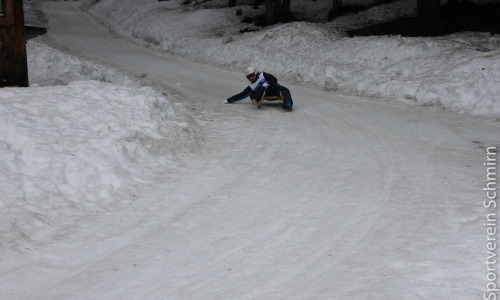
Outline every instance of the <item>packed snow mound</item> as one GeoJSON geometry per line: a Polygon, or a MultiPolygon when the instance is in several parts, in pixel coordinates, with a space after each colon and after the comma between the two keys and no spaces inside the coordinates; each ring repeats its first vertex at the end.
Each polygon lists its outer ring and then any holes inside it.
{"type": "Polygon", "coordinates": [[[63,86],[0,89],[0,165],[4,166],[0,176],[0,182],[10,182],[0,190],[0,208],[3,214],[2,223],[11,230],[1,232],[0,240],[11,241],[39,240],[40,235],[49,234],[56,224],[46,225],[47,220],[60,220],[62,225],[67,218],[90,211],[104,211],[122,203],[114,203],[118,199],[125,204],[134,200],[133,193],[127,191],[131,186],[147,184],[160,174],[178,166],[181,161],[177,155],[193,150],[195,143],[193,137],[194,126],[179,118],[168,100],[150,87],[131,88],[95,81],[79,81],[63,86]],[[22,219],[33,221],[18,225],[10,216],[31,215],[22,219]]]}
{"type": "Polygon", "coordinates": [[[499,36],[482,33],[462,33],[436,38],[406,38],[398,36],[348,38],[344,30],[403,16],[411,16],[416,12],[409,0],[404,0],[378,6],[358,14],[337,18],[333,22],[322,24],[303,22],[275,25],[257,32],[239,33],[243,25],[234,12],[240,8],[244,14],[259,12],[244,4],[235,8],[215,8],[207,9],[176,6],[170,2],[136,1],[127,1],[126,5],[112,5],[118,0],[102,0],[91,7],[90,12],[114,31],[162,51],[234,70],[243,70],[250,64],[280,77],[299,83],[356,95],[398,100],[403,102],[452,108],[464,113],[493,116],[500,115],[500,103],[496,96],[500,94],[500,49],[499,36]],[[119,12],[126,9],[127,13],[119,12]]]}
{"type": "Polygon", "coordinates": [[[73,81],[90,80],[102,81],[130,87],[139,87],[141,86],[137,79],[133,79],[111,67],[107,66],[103,66],[96,63],[90,62],[77,57],[66,54],[58,50],[41,43],[31,40],[27,41],[27,53],[29,77],[31,86],[42,86],[65,85],[73,81]]]}
{"type": "MultiPolygon", "coordinates": [[[[2,129],[0,140],[2,147],[2,164],[8,167],[6,172],[0,174],[4,180],[15,177],[17,184],[1,191],[5,196],[15,194],[17,198],[37,207],[45,207],[54,201],[94,202],[107,197],[129,180],[142,182],[152,175],[150,171],[162,166],[167,168],[171,157],[168,152],[173,139],[169,138],[176,127],[184,128],[186,124],[172,123],[173,113],[169,101],[150,88],[133,89],[95,81],[82,81],[63,86],[18,89],[10,88],[0,90],[0,120],[2,129]]],[[[4,201],[12,197],[0,197],[4,201]]]]}
{"type": "MultiPolygon", "coordinates": [[[[83,3],[82,7],[87,8],[112,31],[138,42],[143,42],[157,46],[161,43],[171,43],[174,48],[178,43],[184,45],[194,38],[210,38],[219,37],[227,31],[238,30],[247,25],[233,26],[239,23],[239,19],[232,8],[213,8],[203,9],[203,6],[181,6],[175,1],[160,2],[154,1],[111,0],[106,2],[101,1],[93,5],[83,3]],[[128,16],[128,18],[121,17],[128,16]]],[[[245,6],[242,10],[249,13],[253,11],[250,7],[245,6]]]]}
{"type": "MultiPolygon", "coordinates": [[[[343,39],[336,44],[336,50],[324,55],[328,58],[324,67],[325,81],[339,89],[360,95],[398,99],[404,101],[414,101],[423,105],[433,105],[456,109],[463,112],[484,115],[500,113],[500,103],[496,97],[500,92],[500,50],[491,50],[486,48],[487,44],[498,43],[498,37],[492,37],[487,34],[471,37],[459,34],[440,39],[392,37],[374,37],[343,39]]],[[[312,68],[301,77],[320,85],[320,78],[314,73],[319,71],[312,68]]]]}

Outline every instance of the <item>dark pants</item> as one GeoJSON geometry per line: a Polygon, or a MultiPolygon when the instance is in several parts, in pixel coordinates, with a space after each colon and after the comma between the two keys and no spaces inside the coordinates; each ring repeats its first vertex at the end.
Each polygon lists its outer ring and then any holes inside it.
{"type": "Polygon", "coordinates": [[[289,108],[293,106],[293,101],[290,92],[286,87],[282,86],[270,87],[266,89],[266,88],[262,86],[257,88],[256,88],[254,92],[254,95],[250,95],[252,99],[256,99],[257,101],[262,98],[264,91],[266,94],[266,96],[275,96],[280,97],[280,92],[283,97],[284,101],[283,106],[289,108]]]}
{"type": "Polygon", "coordinates": [[[293,105],[293,101],[289,90],[288,89],[283,87],[282,91],[281,89],[281,94],[282,94],[284,99],[284,103],[283,106],[286,107],[291,108],[293,105]]]}

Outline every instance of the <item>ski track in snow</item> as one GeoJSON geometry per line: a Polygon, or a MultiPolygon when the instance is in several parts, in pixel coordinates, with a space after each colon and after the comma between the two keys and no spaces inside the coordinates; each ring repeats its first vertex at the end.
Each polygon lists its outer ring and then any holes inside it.
{"type": "Polygon", "coordinates": [[[170,174],[156,186],[137,187],[137,200],[124,209],[93,217],[95,222],[36,250],[39,254],[12,253],[2,269],[2,299],[15,299],[9,295],[20,295],[24,299],[411,299],[476,299],[481,292],[484,282],[483,228],[478,226],[483,207],[478,196],[483,178],[481,169],[485,151],[472,141],[480,139],[482,145],[494,144],[498,127],[494,122],[466,116],[458,117],[437,108],[415,107],[399,103],[369,100],[285,84],[291,90],[297,108],[291,113],[283,112],[278,104],[266,103],[259,109],[245,101],[231,105],[220,105],[217,101],[237,92],[247,84],[241,75],[154,52],[112,37],[91,17],[77,10],[72,2],[52,2],[45,5],[49,21],[49,36],[55,45],[91,60],[105,62],[138,76],[145,74],[152,83],[175,94],[176,101],[183,103],[203,129],[203,147],[177,172],[170,174]]]}

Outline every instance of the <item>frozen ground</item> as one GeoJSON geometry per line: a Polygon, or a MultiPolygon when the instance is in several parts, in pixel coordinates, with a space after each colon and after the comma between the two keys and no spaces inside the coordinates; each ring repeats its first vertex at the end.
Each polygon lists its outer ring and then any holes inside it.
{"type": "MultiPolygon", "coordinates": [[[[484,206],[486,146],[500,146],[496,77],[477,82],[443,70],[458,67],[473,77],[478,71],[456,58],[483,60],[490,75],[498,74],[497,37],[480,34],[462,34],[438,40],[422,39],[377,38],[338,39],[348,51],[338,57],[346,81],[364,82],[359,60],[366,64],[366,72],[387,72],[383,58],[372,58],[373,50],[400,40],[405,51],[387,53],[402,55],[399,70],[427,65],[422,73],[430,82],[421,86],[442,96],[451,91],[457,95],[453,105],[423,106],[409,96],[401,102],[390,79],[381,83],[387,93],[376,99],[345,94],[351,89],[341,81],[327,84],[344,93],[318,88],[317,80],[327,81],[321,68],[310,80],[300,80],[283,68],[270,66],[291,90],[297,107],[291,114],[270,103],[259,110],[248,101],[226,106],[217,102],[241,90],[246,83],[240,69],[249,61],[226,62],[245,49],[253,49],[252,37],[276,37],[274,31],[297,29],[283,36],[282,45],[309,40],[319,47],[328,41],[309,29],[322,27],[304,23],[278,26],[265,32],[235,35],[232,43],[210,42],[210,38],[192,36],[190,48],[186,39],[164,49],[134,45],[108,33],[95,19],[79,11],[75,2],[52,2],[45,4],[50,36],[28,44],[32,88],[0,90],[1,219],[0,224],[0,299],[458,299],[481,299],[487,288],[485,216],[493,210],[484,206]],[[197,63],[165,52],[196,58],[197,63]],[[452,80],[470,88],[462,89],[448,83],[452,80]],[[471,41],[486,49],[472,51],[471,41]],[[437,66],[429,51],[443,63],[437,66]],[[486,87],[475,97],[480,83],[486,87]],[[423,44],[433,47],[418,50],[423,44]],[[221,65],[237,71],[222,70],[221,65]]],[[[174,3],[150,1],[127,2],[132,11],[106,10],[111,1],[102,1],[92,10],[107,14],[108,22],[119,24],[122,14],[164,12],[179,14],[176,25],[186,21],[192,12],[157,7],[174,3]]],[[[137,21],[126,25],[140,41],[149,36],[137,21]]],[[[267,67],[274,54],[275,62],[285,58],[277,51],[255,62],[267,67]]],[[[311,48],[298,46],[296,57],[306,57],[311,48]]],[[[151,26],[157,32],[175,32],[163,27],[151,26]]],[[[222,13],[216,10],[196,14],[222,13]]],[[[297,58],[297,67],[306,66],[297,58]]]]}

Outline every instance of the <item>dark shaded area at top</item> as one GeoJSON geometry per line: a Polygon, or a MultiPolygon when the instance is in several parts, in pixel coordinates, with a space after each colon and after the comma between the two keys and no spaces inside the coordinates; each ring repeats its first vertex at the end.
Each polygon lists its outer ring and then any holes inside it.
{"type": "MultiPolygon", "coordinates": [[[[397,35],[411,37],[430,37],[446,35],[458,32],[468,31],[479,32],[488,32],[492,34],[500,34],[500,3],[485,5],[480,5],[465,1],[460,1],[456,7],[451,7],[447,5],[441,6],[439,16],[422,18],[400,18],[390,22],[382,23],[368,26],[359,29],[348,31],[347,34],[352,37],[357,36],[366,36],[397,35]]],[[[29,26],[25,26],[27,40],[46,33],[46,29],[29,26]]],[[[367,7],[345,6],[341,6],[338,16],[358,12],[367,9],[367,7]]],[[[262,15],[255,18],[244,18],[241,22],[250,23],[254,23],[258,26],[265,26],[265,16],[262,15]]],[[[378,0],[373,5],[392,2],[394,0],[378,0]]],[[[257,0],[256,3],[262,3],[262,0],[257,0]]],[[[329,19],[334,19],[331,15],[329,19]]],[[[161,1],[170,1],[168,0],[158,0],[161,1]]]]}
{"type": "Polygon", "coordinates": [[[439,16],[424,18],[402,18],[389,22],[369,26],[348,32],[349,36],[396,35],[411,37],[429,37],[445,35],[463,31],[486,32],[493,34],[500,34],[500,4],[480,5],[468,2],[459,2],[458,6],[453,9],[446,5],[441,7],[439,16]]]}

